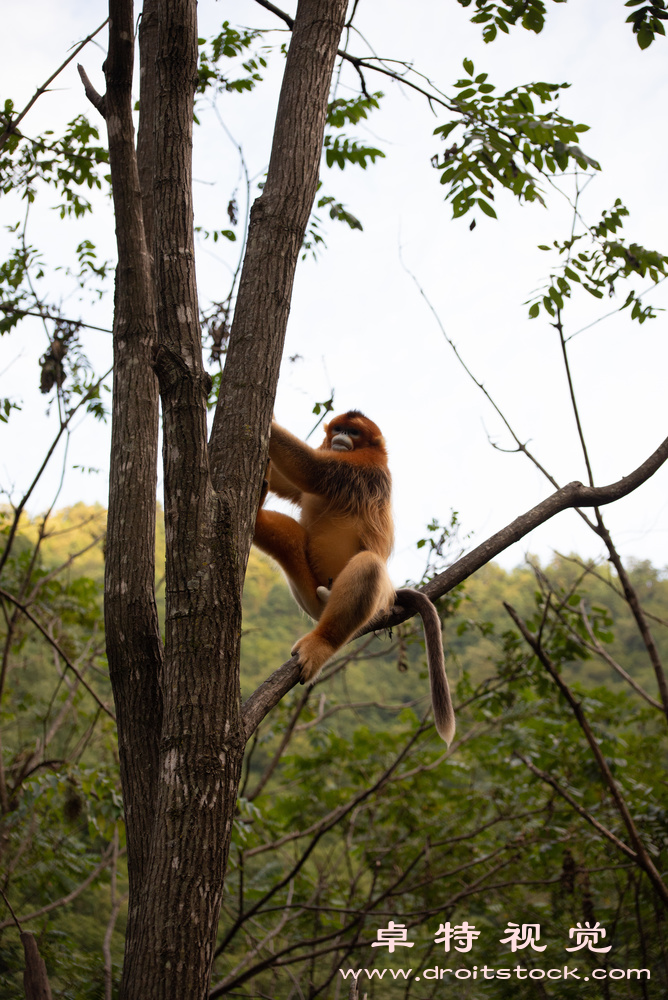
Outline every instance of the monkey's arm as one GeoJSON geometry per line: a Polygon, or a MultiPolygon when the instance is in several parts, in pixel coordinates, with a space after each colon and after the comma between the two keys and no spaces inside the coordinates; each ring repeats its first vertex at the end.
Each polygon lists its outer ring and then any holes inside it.
{"type": "Polygon", "coordinates": [[[322,493],[331,469],[339,464],[338,457],[312,448],[280,425],[273,421],[272,425],[269,452],[272,464],[280,475],[300,491],[312,493],[322,493]]]}
{"type": "Polygon", "coordinates": [[[266,477],[268,484],[268,489],[281,498],[287,499],[296,504],[301,504],[302,498],[302,491],[280,472],[274,463],[270,461],[267,468],[266,477]]]}
{"type": "Polygon", "coordinates": [[[438,733],[447,744],[451,744],[455,730],[455,717],[445,667],[440,619],[432,602],[423,594],[411,588],[402,588],[396,591],[396,598],[399,604],[420,614],[423,624],[435,723],[438,733]]]}

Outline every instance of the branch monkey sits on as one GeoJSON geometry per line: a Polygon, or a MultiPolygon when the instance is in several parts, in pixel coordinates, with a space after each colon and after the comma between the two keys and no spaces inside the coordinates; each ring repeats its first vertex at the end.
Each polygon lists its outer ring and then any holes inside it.
{"type": "Polygon", "coordinates": [[[285,573],[296,601],[317,623],[313,630],[297,641],[291,652],[298,656],[302,683],[314,682],[326,662],[360,629],[388,613],[395,601],[420,614],[423,620],[436,729],[448,744],[454,735],[454,714],[445,672],[440,621],[432,603],[420,592],[409,589],[394,590],[386,566],[392,547],[391,482],[384,439],[378,427],[358,410],[351,410],[325,425],[325,439],[318,449],[313,448],[276,423],[272,423],[268,471],[256,522],[254,544],[277,561],[285,573]],[[268,490],[302,508],[299,520],[262,507],[268,490]]]}

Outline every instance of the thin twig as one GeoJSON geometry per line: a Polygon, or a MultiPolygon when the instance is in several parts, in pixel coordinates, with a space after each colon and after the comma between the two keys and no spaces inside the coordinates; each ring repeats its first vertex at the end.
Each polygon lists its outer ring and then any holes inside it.
{"type": "MultiPolygon", "coordinates": [[[[580,612],[583,622],[591,640],[591,644],[587,643],[582,644],[591,651],[595,652],[603,659],[645,700],[653,707],[662,711],[663,707],[661,703],[649,695],[642,687],[604,648],[595,636],[590,620],[586,613],[583,600],[580,604],[580,612]]],[[[575,630],[571,630],[575,636],[575,630]]]]}
{"type": "Polygon", "coordinates": [[[548,773],[541,770],[527,758],[515,751],[515,756],[530,769],[533,774],[549,785],[580,815],[601,834],[609,840],[630,859],[637,863],[637,854],[595,818],[582,806],[548,773]]]}
{"type": "MultiPolygon", "coordinates": [[[[24,924],[68,904],[78,897],[110,863],[112,854],[112,845],[109,845],[100,862],[86,878],[83,882],[69,893],[59,899],[40,908],[21,918],[21,920],[24,924]]],[[[0,923],[0,931],[12,924],[12,920],[7,920],[0,923]]],[[[118,855],[124,855],[127,848],[122,848],[118,855]]]]}
{"type": "Polygon", "coordinates": [[[79,44],[59,67],[37,90],[23,110],[7,125],[5,129],[0,135],[0,149],[12,133],[16,133],[17,126],[41,95],[46,91],[48,87],[53,81],[63,70],[78,54],[107,24],[109,19],[107,18],[103,23],[90,34],[79,44]]]}
{"type": "Polygon", "coordinates": [[[646,873],[664,904],[668,904],[668,890],[646,849],[640,837],[630,812],[582,708],[581,704],[576,698],[545,651],[537,642],[535,636],[530,633],[525,623],[512,606],[504,601],[504,606],[529,646],[550,675],[569,705],[589,745],[597,764],[604,783],[607,787],[628,832],[631,843],[637,855],[637,863],[646,873]]]}
{"type": "Polygon", "coordinates": [[[83,686],[93,698],[99,706],[111,719],[115,721],[115,714],[103,703],[99,697],[85,680],[80,672],[67,655],[59,644],[32,614],[25,605],[21,603],[8,592],[4,588],[0,588],[0,596],[15,605],[31,622],[41,633],[61,657],[64,661],[66,665],[74,674],[83,686]]]}

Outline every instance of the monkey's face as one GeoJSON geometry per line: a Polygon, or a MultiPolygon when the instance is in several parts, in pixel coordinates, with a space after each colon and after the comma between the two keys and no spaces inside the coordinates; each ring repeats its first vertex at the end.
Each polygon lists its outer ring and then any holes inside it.
{"type": "Polygon", "coordinates": [[[350,428],[337,424],[337,426],[331,428],[331,436],[329,446],[333,451],[348,451],[353,450],[355,441],[359,438],[360,434],[358,430],[354,428],[350,428]]]}
{"type": "Polygon", "coordinates": [[[348,413],[336,418],[329,424],[325,426],[326,436],[321,448],[340,452],[346,452],[369,447],[382,447],[383,439],[379,429],[375,424],[358,411],[349,411],[348,413]]]}

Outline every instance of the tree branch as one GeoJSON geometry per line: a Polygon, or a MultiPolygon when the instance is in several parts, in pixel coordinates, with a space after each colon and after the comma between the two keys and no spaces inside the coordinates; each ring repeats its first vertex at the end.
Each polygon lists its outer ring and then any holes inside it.
{"type": "Polygon", "coordinates": [[[637,863],[638,857],[636,853],[595,818],[583,807],[549,774],[541,770],[528,759],[519,753],[514,754],[537,777],[554,789],[570,806],[599,832],[635,863],[637,863]]]}
{"type": "Polygon", "coordinates": [[[583,600],[580,604],[580,615],[591,641],[587,643],[567,624],[561,615],[559,616],[571,633],[584,647],[597,654],[603,659],[646,701],[653,707],[662,710],[662,704],[651,696],[607,651],[601,644],[594,633],[592,625],[586,613],[583,600]]]}
{"type": "Polygon", "coordinates": [[[508,603],[504,601],[504,607],[518,628],[524,639],[550,675],[569,705],[589,745],[598,766],[604,784],[608,789],[627,831],[637,857],[637,864],[647,875],[654,888],[664,904],[668,904],[668,890],[641,839],[625,800],[604,757],[599,745],[580,703],[565,682],[548,655],[517,613],[508,603]]]}
{"type": "Polygon", "coordinates": [[[2,571],[10,553],[14,538],[18,529],[21,515],[31,495],[64,434],[76,413],[90,398],[93,393],[110,373],[108,370],[82,397],[76,405],[61,421],[59,429],[47,452],[45,457],[33,480],[19,503],[14,509],[14,516],[0,560],[0,571],[2,571]]]}
{"type": "Polygon", "coordinates": [[[83,83],[86,96],[92,104],[104,119],[107,113],[105,96],[98,93],[92,84],[84,68],[81,64],[77,64],[77,69],[82,82],[83,83]]]}
{"type": "MultiPolygon", "coordinates": [[[[460,113],[460,109],[454,106],[445,99],[443,94],[439,94],[428,79],[424,77],[432,88],[431,92],[413,82],[405,76],[381,64],[386,61],[394,62],[396,60],[384,60],[377,56],[373,56],[375,63],[366,58],[355,56],[342,49],[338,49],[336,54],[340,58],[350,63],[355,69],[360,77],[362,89],[366,97],[368,95],[362,71],[364,69],[384,75],[412,89],[426,97],[430,103],[434,102],[456,113],[460,113]]],[[[288,14],[267,0],[254,0],[257,4],[263,7],[285,22],[289,29],[293,29],[294,21],[288,14]]],[[[410,64],[398,61],[405,70],[411,69],[410,64]]]]}
{"type": "Polygon", "coordinates": [[[16,128],[19,122],[23,119],[30,109],[38,99],[47,89],[50,84],[62,71],[78,54],[107,24],[109,19],[107,18],[105,21],[82,41],[59,67],[37,90],[26,106],[11,122],[7,124],[4,131],[0,135],[0,149],[12,133],[16,133],[16,128]]]}
{"type": "Polygon", "coordinates": [[[105,569],[105,626],[109,671],[119,716],[119,754],[126,813],[132,817],[127,826],[130,884],[133,895],[144,873],[150,844],[148,832],[152,825],[162,700],[157,677],[164,657],[155,600],[155,509],[158,444],[158,386],[151,365],[157,334],[155,299],[149,255],[146,243],[134,135],[132,91],[134,56],[134,16],[132,0],[110,0],[109,50],[105,64],[107,126],[118,254],[113,327],[114,347],[114,383],[105,569]]]}
{"type": "MultiPolygon", "coordinates": [[[[79,885],[69,893],[57,900],[44,906],[39,909],[19,918],[21,923],[24,924],[71,902],[81,894],[95,879],[102,871],[112,863],[113,857],[113,844],[110,844],[104,854],[101,861],[79,885]]],[[[14,922],[10,919],[0,922],[0,931],[11,925],[14,922]]],[[[122,848],[119,852],[119,856],[125,855],[126,849],[122,848]]]]}
{"type": "Polygon", "coordinates": [[[115,716],[85,680],[80,672],[62,649],[58,643],[32,614],[25,605],[20,602],[10,593],[3,588],[0,588],[0,596],[8,601],[18,608],[31,622],[35,626],[63,660],[68,668],[72,671],[79,681],[85,688],[104,712],[116,721],[115,716]]]}

